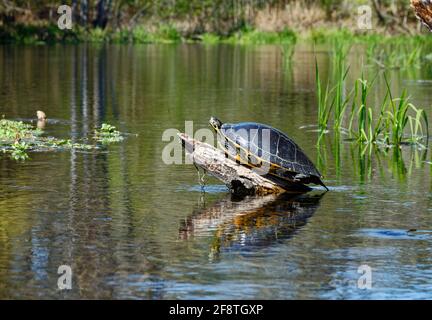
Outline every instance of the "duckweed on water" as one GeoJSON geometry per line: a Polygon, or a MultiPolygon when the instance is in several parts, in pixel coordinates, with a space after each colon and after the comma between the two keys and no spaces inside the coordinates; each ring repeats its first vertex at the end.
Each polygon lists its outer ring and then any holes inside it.
{"type": "MultiPolygon", "coordinates": [[[[29,159],[28,151],[45,151],[68,150],[74,149],[77,150],[93,150],[98,148],[98,144],[92,144],[84,143],[83,140],[79,141],[73,141],[70,139],[60,139],[53,137],[44,137],[42,130],[35,128],[30,124],[25,123],[21,121],[17,121],[2,119],[0,121],[0,151],[4,154],[8,154],[13,160],[22,161],[29,159]]],[[[95,130],[94,141],[106,145],[111,143],[123,141],[123,136],[114,126],[107,124],[103,124],[101,128],[95,130]]]]}

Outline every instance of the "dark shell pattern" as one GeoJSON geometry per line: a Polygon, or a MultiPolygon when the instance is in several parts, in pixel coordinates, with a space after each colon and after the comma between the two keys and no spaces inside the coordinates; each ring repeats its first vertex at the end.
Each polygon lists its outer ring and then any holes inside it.
{"type": "MultiPolygon", "coordinates": [[[[254,155],[272,164],[275,164],[294,173],[320,178],[321,174],[317,170],[314,165],[295,142],[282,132],[272,127],[262,124],[251,122],[245,122],[236,124],[223,124],[220,130],[222,135],[231,140],[254,155]]],[[[239,154],[235,147],[226,145],[226,149],[233,155],[239,154]]]]}

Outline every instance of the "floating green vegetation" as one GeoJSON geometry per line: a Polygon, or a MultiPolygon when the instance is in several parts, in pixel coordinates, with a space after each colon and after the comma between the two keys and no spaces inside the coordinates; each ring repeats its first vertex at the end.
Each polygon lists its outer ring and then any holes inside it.
{"type": "Polygon", "coordinates": [[[9,120],[2,118],[4,119],[0,119],[0,142],[8,142],[26,138],[32,138],[41,135],[42,131],[38,129],[33,128],[33,126],[29,124],[24,123],[21,121],[13,121],[9,120]]]}
{"type": "MultiPolygon", "coordinates": [[[[47,137],[43,136],[43,131],[28,124],[21,121],[17,121],[2,119],[0,121],[0,151],[4,154],[8,154],[13,159],[20,161],[29,159],[28,151],[45,151],[68,150],[74,149],[77,150],[93,150],[98,148],[97,144],[84,143],[83,140],[73,141],[70,139],[60,139],[52,137],[47,137]]],[[[101,128],[95,130],[94,141],[102,143],[103,145],[123,141],[124,137],[115,127],[108,124],[103,124],[101,128]]]]}
{"type": "Polygon", "coordinates": [[[332,114],[334,119],[333,128],[338,135],[341,131],[347,134],[355,141],[368,144],[372,143],[386,147],[407,144],[417,145],[421,147],[426,147],[428,140],[428,119],[424,110],[416,107],[410,102],[405,89],[399,98],[394,97],[385,74],[386,94],[379,104],[378,109],[378,115],[374,114],[376,107],[370,105],[368,97],[374,86],[376,77],[371,81],[367,81],[363,76],[355,81],[354,88],[345,93],[347,70],[343,72],[337,73],[336,85],[332,87],[328,85],[323,89],[320,79],[318,65],[316,65],[316,86],[318,105],[318,123],[320,134],[319,143],[322,136],[327,132],[332,114]],[[347,105],[351,105],[350,112],[346,113],[347,105]],[[346,127],[341,126],[346,123],[346,127]],[[409,126],[409,130],[405,129],[409,126]]]}
{"type": "Polygon", "coordinates": [[[27,151],[30,147],[30,146],[28,143],[20,141],[16,141],[12,144],[10,153],[12,158],[16,160],[20,160],[23,161],[29,158],[27,151]]]}
{"type": "Polygon", "coordinates": [[[120,142],[124,140],[124,138],[120,132],[116,130],[116,127],[105,123],[98,129],[95,129],[95,137],[94,135],[95,140],[100,142],[104,144],[107,144],[115,142],[120,142]]]}

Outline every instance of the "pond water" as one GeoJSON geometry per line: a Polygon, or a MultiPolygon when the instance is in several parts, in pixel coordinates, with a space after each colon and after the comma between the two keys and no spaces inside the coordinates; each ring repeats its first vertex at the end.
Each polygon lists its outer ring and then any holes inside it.
{"type": "MultiPolygon", "coordinates": [[[[0,154],[0,298],[217,299],[311,299],[432,298],[432,211],[430,154],[404,146],[400,152],[363,152],[363,148],[349,141],[336,142],[330,133],[317,149],[315,79],[315,52],[323,79],[330,73],[332,53],[328,47],[316,48],[308,44],[297,44],[292,62],[286,61],[279,46],[246,46],[184,44],[180,45],[0,46],[0,113],[11,119],[33,119],[37,110],[44,110],[50,119],[45,129],[45,135],[77,139],[91,135],[94,127],[106,122],[132,134],[122,143],[91,152],[68,151],[30,154],[31,160],[19,163],[0,154]],[[163,131],[172,128],[184,131],[186,121],[193,121],[194,130],[206,128],[211,115],[227,122],[254,121],[266,123],[282,130],[295,140],[318,166],[330,191],[325,193],[318,187],[308,194],[234,199],[217,180],[207,177],[205,188],[200,186],[194,165],[167,165],[162,160],[162,152],[168,143],[162,140],[163,131]],[[57,270],[63,264],[72,268],[72,290],[59,290],[57,270]],[[362,289],[361,282],[371,269],[371,289],[362,289]]],[[[406,87],[415,104],[423,106],[431,117],[432,73],[429,67],[387,71],[396,93],[406,87]]],[[[360,76],[364,48],[354,47],[349,58],[351,68],[350,81],[360,76]]],[[[366,66],[367,73],[374,67],[366,66]]]]}

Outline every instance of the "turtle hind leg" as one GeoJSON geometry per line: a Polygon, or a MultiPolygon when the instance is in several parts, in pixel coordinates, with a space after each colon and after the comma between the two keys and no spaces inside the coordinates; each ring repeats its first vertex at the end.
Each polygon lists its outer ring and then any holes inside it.
{"type": "Polygon", "coordinates": [[[303,174],[298,174],[294,177],[294,181],[298,181],[308,183],[313,183],[319,185],[320,185],[326,189],[326,191],[329,191],[328,187],[325,185],[319,177],[313,177],[313,179],[309,179],[311,178],[303,174]]]}
{"type": "Polygon", "coordinates": [[[321,178],[317,176],[313,176],[308,178],[306,183],[312,183],[318,185],[319,185],[325,188],[326,191],[329,191],[328,187],[327,187],[321,179],[321,178]]]}

